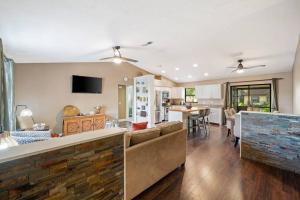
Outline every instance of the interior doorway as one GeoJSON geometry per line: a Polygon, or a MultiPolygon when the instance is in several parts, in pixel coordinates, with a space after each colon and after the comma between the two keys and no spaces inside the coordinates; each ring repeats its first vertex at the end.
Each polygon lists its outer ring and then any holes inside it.
{"type": "Polygon", "coordinates": [[[133,100],[134,96],[133,91],[133,85],[128,85],[130,86],[126,86],[126,117],[127,121],[133,121],[133,100]]]}
{"type": "Polygon", "coordinates": [[[131,85],[128,86],[124,85],[118,85],[118,117],[119,121],[132,121],[133,113],[133,86],[131,85]]]}
{"type": "Polygon", "coordinates": [[[126,86],[124,85],[118,85],[118,119],[121,120],[125,120],[126,118],[126,86]]]}

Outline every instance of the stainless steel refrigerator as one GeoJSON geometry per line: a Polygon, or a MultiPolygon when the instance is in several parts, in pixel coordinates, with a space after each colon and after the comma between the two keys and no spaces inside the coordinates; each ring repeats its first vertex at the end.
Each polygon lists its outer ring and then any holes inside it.
{"type": "Polygon", "coordinates": [[[167,103],[169,100],[169,92],[167,91],[156,91],[155,94],[155,113],[155,123],[160,123],[164,121],[168,121],[168,110],[167,103]]]}
{"type": "Polygon", "coordinates": [[[161,118],[162,98],[162,91],[156,91],[155,94],[155,123],[159,123],[163,120],[161,118]]]}

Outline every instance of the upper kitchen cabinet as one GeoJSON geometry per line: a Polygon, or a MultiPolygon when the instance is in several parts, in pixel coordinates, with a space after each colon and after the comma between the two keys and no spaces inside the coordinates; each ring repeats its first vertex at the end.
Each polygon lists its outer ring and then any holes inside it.
{"type": "Polygon", "coordinates": [[[199,85],[195,87],[196,91],[196,95],[197,99],[222,99],[222,85],[220,84],[214,84],[212,85],[199,85]]]}
{"type": "Polygon", "coordinates": [[[185,91],[184,87],[172,87],[171,92],[171,97],[169,98],[174,99],[184,99],[185,97],[185,91]]]}

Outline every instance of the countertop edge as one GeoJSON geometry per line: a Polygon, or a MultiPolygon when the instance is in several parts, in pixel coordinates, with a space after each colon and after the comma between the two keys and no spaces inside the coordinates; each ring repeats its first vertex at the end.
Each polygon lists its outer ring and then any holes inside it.
{"type": "Polygon", "coordinates": [[[0,151],[0,163],[2,163],[23,158],[55,150],[84,143],[107,138],[115,136],[124,134],[127,130],[126,128],[113,128],[111,129],[103,129],[95,131],[91,131],[72,135],[59,138],[52,138],[48,140],[31,143],[8,148],[0,151]]]}

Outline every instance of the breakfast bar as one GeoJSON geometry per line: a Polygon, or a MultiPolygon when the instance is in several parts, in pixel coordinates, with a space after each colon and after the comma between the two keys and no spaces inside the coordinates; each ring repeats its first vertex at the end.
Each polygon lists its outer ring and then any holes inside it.
{"type": "Polygon", "coordinates": [[[169,109],[169,121],[179,121],[183,122],[185,128],[188,124],[188,116],[191,114],[199,114],[199,111],[207,109],[203,107],[193,107],[189,109],[185,107],[182,106],[178,107],[173,107],[169,109]]]}

